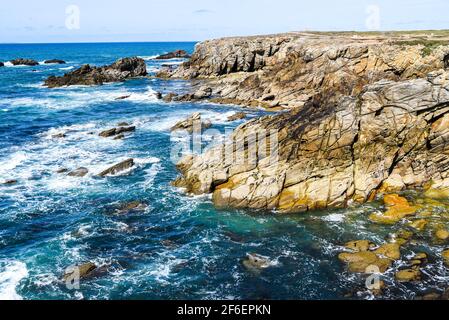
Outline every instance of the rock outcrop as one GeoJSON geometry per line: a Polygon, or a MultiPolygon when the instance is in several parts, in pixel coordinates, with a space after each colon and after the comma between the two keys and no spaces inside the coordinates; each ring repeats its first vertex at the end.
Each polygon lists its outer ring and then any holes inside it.
{"type": "Polygon", "coordinates": [[[30,66],[36,66],[40,64],[36,61],[31,59],[27,59],[20,58],[9,61],[15,66],[21,65],[30,66]]]}
{"type": "Polygon", "coordinates": [[[126,160],[121,162],[105,170],[98,174],[98,176],[103,177],[109,176],[111,175],[115,175],[119,173],[129,169],[133,167],[135,164],[133,159],[128,159],[126,160]]]}
{"type": "Polygon", "coordinates": [[[45,85],[51,88],[75,85],[101,85],[108,82],[120,82],[130,78],[144,76],[148,75],[147,74],[145,61],[140,58],[132,57],[134,58],[128,58],[120,59],[111,65],[100,67],[93,67],[89,65],[85,65],[76,70],[59,77],[51,76],[45,81],[45,85]]]}
{"type": "MultiPolygon", "coordinates": [[[[331,95],[325,92],[316,95],[302,107],[286,113],[253,120],[239,127],[231,136],[226,144],[211,149],[199,156],[187,156],[177,166],[183,175],[173,184],[195,194],[213,193],[214,205],[222,207],[277,209],[283,212],[295,212],[332,207],[344,207],[354,202],[363,203],[384,192],[398,192],[406,189],[449,190],[449,72],[441,70],[430,73],[422,78],[400,81],[384,80],[362,87],[358,95],[348,96],[331,95]]],[[[427,67],[418,68],[403,69],[417,75],[427,67]]]]}
{"type": "Polygon", "coordinates": [[[184,50],[178,50],[176,51],[161,55],[155,58],[157,60],[165,60],[179,58],[190,58],[190,55],[184,50]]]}
{"type": "Polygon", "coordinates": [[[48,60],[46,60],[45,59],[44,64],[65,64],[67,63],[63,60],[57,59],[52,59],[48,60]]]}
{"type": "Polygon", "coordinates": [[[421,36],[407,35],[386,36],[378,35],[368,36],[336,34],[292,33],[280,35],[221,39],[208,41],[198,44],[190,60],[174,70],[163,70],[159,76],[190,79],[207,79],[213,88],[213,95],[217,102],[240,104],[252,106],[293,108],[302,107],[316,95],[324,91],[331,91],[343,95],[357,95],[365,85],[384,79],[398,81],[423,77],[428,73],[449,66],[449,42],[443,39],[431,40],[421,36]]]}
{"type": "Polygon", "coordinates": [[[212,124],[209,120],[205,120],[203,121],[199,112],[193,114],[186,119],[181,121],[174,125],[171,129],[171,131],[178,131],[182,130],[186,131],[191,134],[193,133],[196,128],[198,132],[201,132],[202,130],[206,130],[212,126],[212,124]]]}

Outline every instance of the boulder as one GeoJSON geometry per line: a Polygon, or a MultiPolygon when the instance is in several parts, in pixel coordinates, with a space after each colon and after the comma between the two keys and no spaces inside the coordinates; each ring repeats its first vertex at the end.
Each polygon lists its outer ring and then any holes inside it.
{"type": "Polygon", "coordinates": [[[423,219],[420,219],[410,223],[409,226],[420,232],[423,232],[427,226],[429,222],[423,219]]]}
{"type": "Polygon", "coordinates": [[[402,270],[397,272],[395,276],[397,281],[402,282],[415,282],[421,280],[421,278],[422,274],[420,270],[414,269],[405,269],[407,270],[402,270]]]}
{"type": "Polygon", "coordinates": [[[208,87],[201,87],[200,89],[196,91],[193,95],[193,99],[195,99],[199,100],[208,98],[212,96],[212,88],[208,87]]]}
{"type": "Polygon", "coordinates": [[[126,160],[121,162],[105,170],[98,174],[98,176],[103,177],[104,177],[111,175],[115,175],[121,172],[131,168],[134,166],[134,160],[132,159],[128,159],[126,160]]]}
{"type": "Polygon", "coordinates": [[[354,273],[369,273],[370,268],[376,267],[379,269],[380,273],[384,273],[391,267],[392,263],[391,259],[380,258],[373,252],[365,251],[360,252],[352,253],[342,253],[338,256],[339,260],[347,264],[349,272],[354,273]]]}
{"type": "Polygon", "coordinates": [[[244,119],[247,117],[246,113],[242,112],[238,112],[233,115],[229,116],[227,120],[230,122],[231,122],[244,119]]]}
{"type": "Polygon", "coordinates": [[[88,277],[92,274],[93,271],[97,269],[97,267],[94,263],[90,262],[87,263],[71,267],[72,271],[64,274],[63,279],[63,281],[66,281],[70,279],[74,276],[76,272],[79,272],[78,276],[79,274],[80,279],[84,279],[88,277]]]}
{"type": "Polygon", "coordinates": [[[448,266],[449,268],[449,249],[447,250],[446,250],[442,252],[442,256],[443,260],[447,267],[448,266]]]}
{"type": "Polygon", "coordinates": [[[44,64],[65,64],[67,63],[63,60],[55,59],[49,59],[51,60],[46,60],[45,59],[44,64]]]}
{"type": "Polygon", "coordinates": [[[36,66],[40,64],[36,61],[31,59],[27,59],[20,58],[9,61],[15,66],[21,65],[32,66],[36,66]]]}
{"type": "Polygon", "coordinates": [[[435,232],[435,237],[439,240],[445,241],[449,239],[449,231],[445,229],[440,229],[435,232]]]}
{"type": "Polygon", "coordinates": [[[50,88],[77,85],[101,85],[107,82],[121,82],[128,79],[136,77],[146,76],[147,74],[145,61],[141,58],[134,57],[130,58],[125,58],[117,60],[116,62],[108,66],[98,67],[92,67],[89,65],[85,65],[78,69],[68,73],[60,77],[51,76],[45,81],[45,85],[50,88]]]}
{"type": "Polygon", "coordinates": [[[84,167],[81,167],[68,173],[68,176],[73,177],[83,177],[87,175],[89,171],[88,169],[84,167]]]}
{"type": "Polygon", "coordinates": [[[376,254],[395,261],[400,259],[401,257],[400,247],[398,244],[394,243],[391,243],[383,245],[373,252],[376,254]]]}
{"type": "Polygon", "coordinates": [[[368,251],[375,248],[376,246],[375,244],[367,240],[362,240],[358,241],[352,241],[345,244],[345,246],[346,248],[355,252],[361,252],[368,251]]]}
{"type": "Polygon", "coordinates": [[[264,269],[269,268],[271,265],[269,258],[259,255],[260,254],[250,253],[252,254],[247,254],[247,256],[242,262],[245,268],[246,268],[250,271],[260,271],[264,269]]]}
{"type": "Polygon", "coordinates": [[[0,67],[4,67],[4,63],[2,62],[0,62],[0,67]]]}
{"type": "Polygon", "coordinates": [[[373,214],[369,216],[370,220],[377,223],[386,224],[394,224],[399,221],[408,216],[412,216],[416,213],[417,209],[416,207],[412,206],[408,203],[407,199],[395,194],[385,195],[384,200],[385,205],[388,209],[385,213],[381,214],[373,214]]]}
{"type": "Polygon", "coordinates": [[[174,93],[170,93],[168,94],[163,97],[163,101],[168,103],[174,101],[174,99],[179,95],[174,93]]]}
{"type": "Polygon", "coordinates": [[[123,134],[124,133],[134,132],[136,129],[136,127],[134,126],[131,126],[127,127],[122,127],[114,128],[103,131],[99,134],[99,136],[104,137],[111,137],[123,134]]]}
{"type": "Polygon", "coordinates": [[[163,60],[179,58],[186,58],[186,59],[190,58],[190,56],[186,51],[182,50],[176,50],[176,51],[161,55],[155,58],[157,60],[163,60]]]}
{"type": "Polygon", "coordinates": [[[211,127],[212,123],[209,121],[202,121],[201,116],[201,114],[197,112],[197,113],[192,114],[191,116],[186,119],[179,122],[171,128],[171,131],[175,131],[182,130],[186,131],[192,134],[194,130],[196,130],[200,131],[205,130],[211,127]]]}
{"type": "Polygon", "coordinates": [[[70,171],[66,168],[61,168],[57,170],[56,173],[59,174],[66,173],[70,171]]]}

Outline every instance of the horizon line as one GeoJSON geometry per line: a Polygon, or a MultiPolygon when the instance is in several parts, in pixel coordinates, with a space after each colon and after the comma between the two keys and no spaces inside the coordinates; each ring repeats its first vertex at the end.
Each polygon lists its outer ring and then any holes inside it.
{"type": "Polygon", "coordinates": [[[259,34],[245,35],[232,35],[220,37],[213,38],[209,38],[204,40],[180,40],[158,41],[147,41],[143,40],[135,41],[92,41],[54,42],[0,42],[0,45],[19,44],[87,44],[110,43],[189,43],[200,42],[215,39],[227,38],[240,37],[249,37],[271,35],[283,34],[296,33],[352,33],[371,34],[394,33],[422,32],[449,32],[449,28],[447,29],[420,29],[398,30],[384,30],[380,31],[360,30],[316,30],[288,31],[276,33],[259,34]]]}

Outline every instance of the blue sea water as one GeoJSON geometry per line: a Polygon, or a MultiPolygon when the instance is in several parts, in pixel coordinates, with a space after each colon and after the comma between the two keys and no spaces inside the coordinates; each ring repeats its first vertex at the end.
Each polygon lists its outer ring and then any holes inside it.
{"type": "MultiPolygon", "coordinates": [[[[209,197],[189,197],[169,184],[179,175],[169,155],[173,146],[169,128],[177,122],[198,111],[222,132],[240,125],[243,121],[227,122],[227,117],[240,109],[234,106],[221,106],[205,103],[165,103],[156,99],[155,92],[185,92],[192,85],[188,81],[155,79],[151,77],[100,86],[48,89],[41,85],[49,75],[61,75],[84,64],[102,65],[109,64],[122,57],[139,56],[146,59],[150,76],[164,63],[176,63],[180,61],[155,61],[150,58],[179,48],[193,52],[194,43],[100,43],[96,44],[54,44],[0,45],[0,62],[20,57],[41,61],[55,58],[67,61],[65,65],[41,65],[33,67],[0,67],[0,182],[11,179],[19,181],[14,185],[0,185],[0,299],[343,299],[348,292],[360,292],[356,298],[373,298],[363,289],[364,278],[348,274],[336,257],[345,241],[368,238],[381,244],[389,230],[368,223],[366,215],[377,209],[376,203],[352,209],[286,216],[273,213],[233,210],[219,211],[214,208],[209,197]],[[69,290],[61,279],[67,267],[91,261],[103,268],[104,272],[94,278],[82,281],[79,290],[69,290]],[[123,140],[99,138],[98,133],[123,121],[134,124],[138,130],[123,140]],[[126,158],[135,158],[137,167],[123,175],[99,179],[94,174],[126,158]],[[248,271],[241,262],[249,252],[269,257],[271,266],[259,273],[248,271]],[[139,201],[149,205],[145,211],[119,215],[114,214],[117,207],[132,201],[139,201]],[[84,178],[75,178],[56,172],[62,168],[72,169],[87,167],[90,173],[84,178]],[[127,100],[115,100],[123,95],[131,95],[127,100]],[[62,139],[53,137],[60,133],[67,135],[62,139]]],[[[429,279],[424,288],[394,285],[387,297],[413,298],[421,289],[444,284],[447,278],[429,279]]],[[[248,108],[249,117],[262,116],[264,111],[248,108]]]]}

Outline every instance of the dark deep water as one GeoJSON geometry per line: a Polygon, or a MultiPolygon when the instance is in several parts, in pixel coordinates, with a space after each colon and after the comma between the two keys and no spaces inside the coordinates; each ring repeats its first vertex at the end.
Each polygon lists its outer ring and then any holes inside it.
{"type": "MultiPolygon", "coordinates": [[[[240,109],[236,107],[209,104],[165,103],[156,99],[155,92],[181,92],[189,88],[189,82],[147,78],[96,87],[79,87],[48,89],[41,86],[45,78],[52,74],[60,75],[85,63],[97,65],[109,64],[121,57],[138,56],[147,59],[148,71],[152,74],[163,63],[176,63],[180,61],[152,61],[152,56],[178,49],[193,51],[194,43],[104,43],[88,44],[0,45],[0,62],[19,57],[32,58],[38,61],[55,58],[66,60],[67,65],[41,65],[34,67],[0,67],[0,182],[15,178],[19,183],[10,186],[0,185],[0,299],[311,299],[342,299],[350,292],[356,292],[353,298],[373,298],[363,287],[364,277],[347,273],[337,257],[343,243],[350,240],[367,239],[384,244],[389,233],[401,227],[374,226],[366,217],[380,206],[376,203],[350,209],[285,216],[269,213],[242,211],[216,211],[208,197],[190,198],[169,185],[178,174],[170,158],[171,142],[170,126],[198,110],[221,131],[237,127],[243,121],[227,122],[227,117],[240,109]],[[68,290],[60,280],[66,267],[89,261],[108,269],[100,276],[82,282],[80,290],[68,290]],[[135,124],[138,130],[122,141],[100,138],[98,132],[124,121],[135,124]],[[103,169],[126,158],[135,158],[137,165],[135,169],[120,176],[100,179],[93,176],[103,169]],[[247,271],[240,261],[249,253],[258,253],[271,259],[270,267],[257,274],[247,271]],[[145,211],[119,216],[113,214],[116,207],[130,201],[141,201],[148,205],[145,211]],[[90,172],[85,178],[73,178],[55,172],[61,168],[74,169],[87,166],[90,172]],[[64,132],[66,139],[56,139],[51,136],[64,132]],[[128,100],[114,100],[122,95],[132,95],[128,100]]],[[[444,247],[429,243],[430,234],[424,234],[421,240],[403,249],[404,256],[423,251],[428,252],[431,258],[422,282],[407,285],[395,283],[392,274],[385,275],[388,288],[384,297],[409,299],[432,290],[441,290],[449,286],[449,272],[436,257],[444,247]]],[[[448,207],[441,205],[434,215],[448,216],[448,207]]],[[[253,109],[247,110],[252,118],[265,112],[253,109]]]]}

